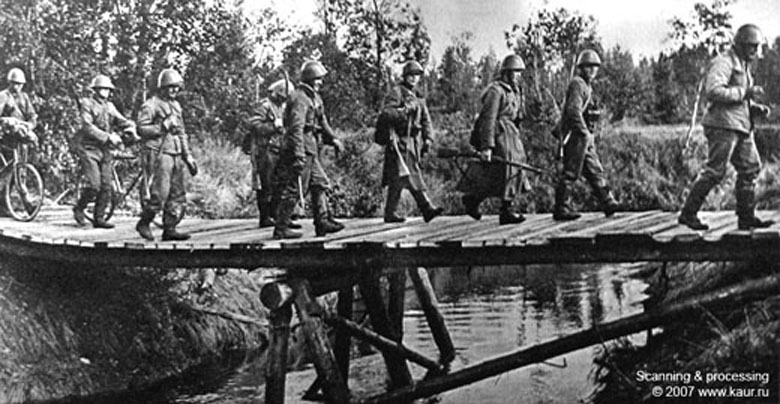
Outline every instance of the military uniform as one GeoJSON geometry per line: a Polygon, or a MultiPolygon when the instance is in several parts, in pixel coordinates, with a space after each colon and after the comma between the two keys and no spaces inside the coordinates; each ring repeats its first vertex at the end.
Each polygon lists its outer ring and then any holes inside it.
{"type": "Polygon", "coordinates": [[[320,95],[308,83],[301,83],[288,100],[284,114],[284,126],[286,130],[281,145],[280,159],[274,171],[278,186],[275,192],[278,203],[274,236],[280,238],[287,232],[291,216],[299,197],[298,178],[302,179],[303,187],[311,191],[315,228],[317,235],[323,235],[333,222],[329,212],[327,192],[330,188],[330,181],[322,166],[319,156],[320,143],[334,145],[336,139],[325,115],[320,95]]]}
{"type": "Polygon", "coordinates": [[[110,190],[112,155],[110,151],[109,135],[112,129],[116,128],[122,131],[133,128],[134,124],[120,113],[118,111],[112,102],[95,98],[84,98],[80,102],[81,107],[80,111],[81,127],[77,133],[75,139],[76,151],[80,159],[82,175],[86,187],[98,190],[110,190]]]}
{"type": "Polygon", "coordinates": [[[109,139],[113,128],[125,131],[133,128],[134,124],[117,111],[113,103],[96,96],[92,98],[85,98],[80,101],[80,114],[81,126],[74,139],[75,151],[79,158],[81,166],[82,184],[81,195],[74,208],[74,213],[77,217],[77,223],[84,225],[83,210],[90,201],[95,199],[94,219],[97,227],[113,227],[104,223],[103,215],[111,199],[111,189],[113,157],[110,149],[113,147],[109,139]]]}
{"type": "MultiPolygon", "coordinates": [[[[491,149],[492,155],[506,161],[522,163],[527,160],[519,129],[519,123],[524,117],[524,101],[520,89],[499,79],[488,86],[482,97],[482,106],[469,142],[477,151],[491,149]]],[[[477,207],[487,197],[499,197],[502,201],[502,213],[507,212],[517,194],[522,190],[523,173],[520,168],[497,162],[479,162],[470,163],[465,176],[458,185],[458,190],[464,192],[464,202],[470,215],[478,218],[477,207]]]]}
{"type": "Polygon", "coordinates": [[[590,185],[605,211],[609,216],[613,213],[617,204],[609,189],[602,165],[596,150],[594,132],[598,113],[593,97],[591,85],[579,76],[575,76],[569,85],[562,113],[562,121],[560,131],[566,142],[563,149],[563,169],[560,175],[556,192],[556,214],[559,215],[564,212],[572,212],[567,202],[569,190],[582,174],[590,185]]]}
{"type": "Polygon", "coordinates": [[[261,226],[269,224],[269,220],[275,213],[276,208],[272,202],[273,191],[274,187],[273,174],[279,159],[279,155],[284,128],[276,126],[275,122],[282,119],[283,111],[283,105],[277,105],[268,98],[262,99],[248,122],[249,132],[248,152],[252,163],[252,186],[257,195],[257,201],[260,217],[261,226]]]}
{"type": "Polygon", "coordinates": [[[13,117],[28,123],[34,128],[37,124],[37,114],[28,94],[22,91],[15,93],[8,89],[0,91],[0,117],[13,117]]]}
{"type": "Polygon", "coordinates": [[[709,149],[708,160],[692,186],[681,213],[681,223],[688,224],[693,220],[699,229],[707,229],[695,217],[710,190],[726,176],[728,161],[732,163],[737,173],[735,191],[737,203],[736,212],[739,218],[739,228],[744,229],[769,226],[772,222],[759,220],[754,216],[755,202],[755,181],[761,169],[760,159],[754,139],[752,113],[753,103],[746,95],[747,90],[755,84],[748,63],[743,60],[732,49],[716,57],[711,63],[706,76],[704,91],[710,103],[702,122],[709,149]]]}
{"type": "Polygon", "coordinates": [[[143,154],[146,186],[148,186],[149,194],[145,196],[144,211],[141,218],[153,218],[158,212],[163,211],[163,230],[169,231],[175,228],[183,214],[186,202],[186,194],[184,172],[186,168],[185,158],[190,155],[188,139],[185,133],[181,107],[177,100],[167,100],[155,95],[147,100],[142,106],[137,119],[138,132],[144,143],[143,154]]]}
{"type": "Polygon", "coordinates": [[[424,97],[405,82],[394,88],[388,98],[380,120],[385,128],[378,129],[389,131],[382,142],[385,146],[385,156],[382,181],[382,185],[388,187],[384,217],[387,222],[403,221],[403,218],[396,216],[396,210],[403,188],[409,189],[427,222],[442,212],[431,203],[427,195],[427,188],[424,182],[420,165],[421,156],[428,151],[433,140],[433,132],[430,115],[424,97]]]}

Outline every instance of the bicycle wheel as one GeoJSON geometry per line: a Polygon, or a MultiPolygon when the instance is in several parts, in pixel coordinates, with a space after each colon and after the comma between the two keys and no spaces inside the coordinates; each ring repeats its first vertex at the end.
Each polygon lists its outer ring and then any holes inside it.
{"type": "Polygon", "coordinates": [[[32,221],[39,213],[43,203],[44,195],[43,181],[37,169],[31,163],[20,163],[15,166],[14,172],[5,188],[5,204],[9,214],[15,219],[21,221],[32,221]]]}

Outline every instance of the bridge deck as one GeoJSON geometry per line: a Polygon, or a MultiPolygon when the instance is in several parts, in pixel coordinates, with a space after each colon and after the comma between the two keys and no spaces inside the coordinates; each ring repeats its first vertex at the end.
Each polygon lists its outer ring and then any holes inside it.
{"type": "MultiPolygon", "coordinates": [[[[185,242],[144,242],[134,230],[135,217],[121,216],[114,219],[116,229],[106,230],[76,227],[68,207],[46,208],[34,222],[26,223],[0,218],[0,252],[20,256],[78,263],[165,267],[232,267],[245,268],[272,267],[305,268],[309,270],[374,266],[441,266],[568,262],[701,261],[744,260],[759,256],[771,258],[780,256],[780,225],[750,232],[736,230],[736,217],[732,211],[702,212],[700,217],[711,226],[708,232],[696,232],[676,223],[677,213],[660,211],[620,212],[608,219],[598,212],[585,213],[579,221],[554,222],[549,214],[531,214],[523,224],[499,226],[496,216],[488,216],[477,222],[466,216],[445,216],[428,223],[414,217],[401,224],[384,224],[380,218],[343,220],[347,229],[327,237],[314,238],[311,220],[303,220],[305,238],[297,240],[272,241],[270,229],[257,229],[256,219],[218,220],[185,218],[179,229],[192,233],[193,238],[185,242]]],[[[759,216],[780,221],[780,211],[764,211],[759,216]]],[[[153,229],[158,239],[161,230],[153,229]]]]}

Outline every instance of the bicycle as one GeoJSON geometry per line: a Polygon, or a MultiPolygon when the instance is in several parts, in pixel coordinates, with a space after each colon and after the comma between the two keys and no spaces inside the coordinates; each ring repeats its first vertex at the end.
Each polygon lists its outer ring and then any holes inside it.
{"type": "Polygon", "coordinates": [[[0,185],[3,189],[3,198],[5,211],[14,219],[25,222],[34,220],[40,212],[44,199],[44,190],[42,177],[38,171],[32,164],[27,162],[27,144],[36,142],[30,138],[14,139],[6,144],[0,143],[1,150],[0,159],[2,166],[0,170],[0,185]]]}

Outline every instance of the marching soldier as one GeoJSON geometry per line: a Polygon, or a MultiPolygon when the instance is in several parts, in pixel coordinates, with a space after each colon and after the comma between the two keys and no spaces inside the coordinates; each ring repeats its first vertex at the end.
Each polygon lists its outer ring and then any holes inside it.
{"type": "Polygon", "coordinates": [[[424,98],[415,88],[423,72],[422,66],[416,61],[409,61],[403,67],[401,84],[394,88],[382,113],[380,131],[386,130],[386,139],[381,140],[385,147],[385,156],[382,185],[388,187],[384,218],[385,223],[404,223],[405,219],[395,213],[404,187],[410,191],[423,215],[425,221],[429,222],[434,218],[442,214],[443,208],[434,206],[428,197],[419,162],[425,153],[429,152],[433,141],[433,133],[430,115],[424,98]]]}
{"type": "Polygon", "coordinates": [[[248,122],[249,130],[244,147],[244,152],[249,154],[253,166],[252,184],[255,191],[259,213],[259,227],[269,227],[275,224],[274,218],[276,207],[272,202],[273,190],[273,171],[278,162],[282,137],[284,133],[283,116],[286,98],[292,93],[293,88],[285,79],[274,82],[268,89],[269,97],[262,99],[248,122]]]}
{"type": "Polygon", "coordinates": [[[477,150],[481,161],[471,164],[465,176],[458,186],[458,190],[464,192],[463,201],[467,214],[477,220],[481,218],[479,204],[488,197],[499,197],[502,201],[499,219],[500,225],[524,222],[525,216],[514,211],[513,204],[515,197],[522,189],[523,179],[521,168],[493,160],[495,156],[506,162],[524,163],[526,157],[519,129],[520,122],[524,117],[524,103],[519,81],[519,74],[525,67],[523,59],[513,54],[506,57],[501,64],[500,77],[488,86],[482,96],[482,106],[470,139],[471,145],[477,150]]]}
{"type": "Polygon", "coordinates": [[[768,117],[770,108],[757,101],[764,93],[763,87],[755,85],[749,64],[757,59],[759,47],[763,41],[763,36],[759,28],[751,23],[740,27],[735,35],[733,47],[729,51],[714,58],[709,67],[705,80],[705,93],[710,103],[702,122],[709,149],[708,161],[693,184],[677,221],[695,230],[707,230],[708,226],[699,220],[697,213],[710,190],[724,178],[729,160],[736,170],[737,176],[735,189],[739,230],[770,227],[775,222],[755,217],[755,180],[762,167],[754,139],[754,117],[768,117]]]}
{"type": "Polygon", "coordinates": [[[322,166],[319,155],[319,143],[331,145],[339,152],[342,148],[341,141],[335,137],[324,113],[323,104],[319,94],[323,78],[328,72],[319,61],[309,61],[304,63],[301,72],[301,83],[288,100],[284,115],[284,125],[286,129],[282,142],[280,157],[275,173],[279,187],[275,190],[279,203],[273,237],[277,239],[300,238],[303,233],[290,229],[290,219],[299,197],[298,178],[300,177],[304,189],[308,188],[311,193],[315,230],[317,237],[342,230],[344,225],[334,220],[329,212],[327,192],[330,188],[330,182],[322,166]]]}
{"type": "Polygon", "coordinates": [[[594,130],[600,114],[593,101],[592,81],[595,77],[601,64],[600,56],[594,50],[586,49],[579,54],[577,60],[577,73],[570,83],[567,91],[566,100],[562,112],[560,134],[564,143],[563,150],[563,169],[558,181],[555,196],[554,220],[564,221],[577,219],[581,216],[568,205],[569,192],[574,182],[583,174],[598,199],[606,216],[610,218],[618,209],[618,205],[609,189],[595,146],[594,130]]]}
{"type": "Polygon", "coordinates": [[[80,160],[83,183],[80,197],[73,209],[74,219],[79,226],[87,225],[84,210],[89,202],[95,200],[93,227],[98,228],[111,228],[115,226],[105,220],[105,211],[112,198],[111,192],[112,170],[113,159],[111,150],[120,146],[124,142],[119,134],[112,132],[115,128],[127,135],[133,140],[137,137],[134,123],[123,116],[109,99],[115,88],[108,76],[98,74],[91,82],[90,87],[93,91],[93,97],[82,99],[79,104],[80,109],[81,129],[76,133],[75,144],[77,154],[80,160]]]}
{"type": "Polygon", "coordinates": [[[21,90],[27,81],[24,72],[18,68],[13,68],[8,72],[7,79],[9,86],[7,89],[0,91],[0,116],[16,118],[27,123],[30,130],[34,129],[37,125],[37,114],[30,99],[29,95],[21,90]]]}
{"type": "Polygon", "coordinates": [[[150,241],[154,240],[149,226],[157,213],[163,210],[163,228],[162,241],[188,240],[191,235],[175,230],[184,213],[186,197],[184,170],[188,169],[193,176],[197,174],[197,166],[189,148],[188,137],[184,130],[181,106],[176,99],[183,85],[183,79],[175,69],[165,69],[158,75],[157,93],[143,104],[137,120],[139,135],[144,141],[143,157],[149,194],[144,196],[145,202],[136,230],[143,238],[150,241]]]}

